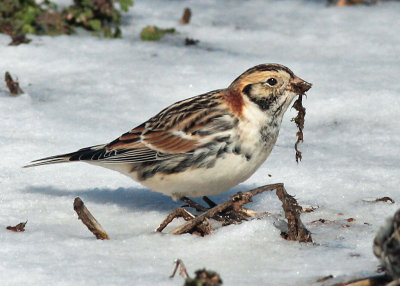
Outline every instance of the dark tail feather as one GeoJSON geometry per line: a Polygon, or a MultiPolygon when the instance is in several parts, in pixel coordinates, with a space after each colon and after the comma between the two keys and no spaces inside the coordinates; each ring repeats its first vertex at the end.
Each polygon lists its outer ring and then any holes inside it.
{"type": "Polygon", "coordinates": [[[32,161],[27,165],[23,166],[23,168],[35,167],[38,166],[50,164],[65,163],[70,161],[70,156],[75,153],[68,153],[70,154],[65,154],[54,156],[44,158],[32,161]]]}
{"type": "Polygon", "coordinates": [[[87,160],[91,160],[95,159],[96,155],[100,153],[103,153],[105,151],[103,149],[105,145],[96,145],[98,146],[94,146],[81,149],[75,152],[58,155],[44,158],[32,161],[31,163],[22,167],[25,168],[34,167],[38,166],[51,164],[64,163],[75,161],[87,160]]]}

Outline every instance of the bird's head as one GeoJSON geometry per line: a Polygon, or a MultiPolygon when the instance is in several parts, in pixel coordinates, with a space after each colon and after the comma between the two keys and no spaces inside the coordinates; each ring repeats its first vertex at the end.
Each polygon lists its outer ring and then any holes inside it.
{"type": "Polygon", "coordinates": [[[310,89],[312,85],[309,83],[296,76],[291,70],[284,66],[276,64],[262,64],[251,68],[246,71],[233,81],[228,89],[232,92],[248,98],[251,101],[257,104],[263,111],[270,112],[275,114],[278,111],[283,114],[297,94],[298,95],[303,94],[310,89]]]}

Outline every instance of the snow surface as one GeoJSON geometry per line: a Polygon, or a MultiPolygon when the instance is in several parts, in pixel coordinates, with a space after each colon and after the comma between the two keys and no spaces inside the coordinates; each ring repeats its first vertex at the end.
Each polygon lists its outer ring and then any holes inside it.
{"type": "MultiPolygon", "coordinates": [[[[183,285],[182,278],[169,279],[175,258],[182,258],[190,273],[204,267],[220,272],[225,285],[311,285],[319,278],[330,274],[340,277],[374,274],[379,263],[372,253],[372,241],[378,228],[399,208],[400,142],[400,16],[400,2],[382,2],[375,6],[327,7],[325,1],[165,1],[136,0],[135,5],[123,19],[123,39],[113,40],[92,37],[84,33],[76,36],[34,37],[30,44],[10,48],[8,36],[0,35],[0,73],[7,71],[18,77],[25,95],[9,98],[4,81],[0,86],[0,148],[2,155],[0,166],[0,285],[183,285]],[[297,112],[287,111],[277,144],[267,161],[249,180],[232,190],[212,198],[221,203],[236,191],[270,183],[284,182],[288,192],[296,196],[300,204],[320,206],[317,211],[302,216],[316,244],[302,244],[283,240],[271,217],[221,228],[205,238],[189,235],[177,236],[155,233],[155,229],[168,213],[181,205],[168,197],[151,192],[123,175],[86,164],[58,165],[26,169],[20,167],[34,159],[111,141],[175,101],[229,85],[234,78],[251,66],[269,62],[281,63],[291,68],[297,75],[314,84],[304,103],[307,109],[302,162],[297,165],[294,158],[295,126],[290,120],[297,112]],[[110,241],[97,241],[77,218],[72,206],[75,196],[80,196],[111,237],[110,241]],[[178,34],[166,36],[159,42],[142,42],[138,36],[142,27],[149,24],[164,27],[176,27],[178,34]],[[331,220],[357,219],[346,227],[336,224],[319,225],[311,222],[321,218],[331,220]],[[193,16],[190,25],[182,26],[178,22],[185,6],[192,8],[193,16]],[[12,233],[4,228],[27,220],[25,233],[12,233]],[[362,199],[389,196],[397,203],[368,203],[362,199]],[[197,46],[183,46],[185,37],[201,40],[197,46]]],[[[272,193],[260,195],[250,207],[282,215],[279,199],[272,193]]],[[[59,4],[66,5],[73,1],[62,0],[59,4]]]]}

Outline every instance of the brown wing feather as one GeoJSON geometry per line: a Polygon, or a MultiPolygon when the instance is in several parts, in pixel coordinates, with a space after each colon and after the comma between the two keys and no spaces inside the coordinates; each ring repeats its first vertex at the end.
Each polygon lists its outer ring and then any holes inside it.
{"type": "Polygon", "coordinates": [[[219,90],[178,102],[165,109],[151,119],[139,126],[124,134],[106,146],[107,151],[112,151],[129,150],[129,155],[139,152],[150,152],[166,154],[180,154],[192,151],[206,142],[205,137],[210,136],[215,136],[215,132],[227,130],[231,125],[227,120],[222,118],[231,112],[226,105],[223,99],[223,92],[219,90]]]}
{"type": "Polygon", "coordinates": [[[147,144],[154,148],[164,153],[183,153],[188,152],[194,149],[201,144],[200,143],[199,141],[195,139],[185,139],[178,135],[168,135],[170,136],[165,136],[161,139],[157,141],[153,142],[149,140],[144,139],[147,144]]]}
{"type": "MultiPolygon", "coordinates": [[[[157,152],[166,153],[182,153],[190,151],[194,149],[198,146],[198,140],[194,139],[193,140],[185,139],[178,135],[174,135],[168,131],[159,131],[155,132],[151,132],[147,134],[125,134],[107,145],[106,148],[109,151],[121,149],[151,149],[157,152]]],[[[136,131],[134,128],[131,132],[136,131]]]]}

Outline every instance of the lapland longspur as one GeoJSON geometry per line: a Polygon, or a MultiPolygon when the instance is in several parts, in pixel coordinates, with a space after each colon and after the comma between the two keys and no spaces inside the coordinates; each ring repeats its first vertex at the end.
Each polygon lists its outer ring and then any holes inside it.
{"type": "Polygon", "coordinates": [[[311,88],[311,84],[294,75],[292,71],[284,66],[276,64],[261,64],[247,70],[232,82],[228,88],[213,91],[177,102],[166,108],[152,118],[109,143],[85,148],[71,153],[54,156],[32,161],[27,167],[66,162],[81,161],[121,172],[154,191],[163,193],[177,199],[187,196],[195,197],[219,194],[248,179],[268,157],[277,139],[283,115],[297,94],[303,94],[311,88]]]}

